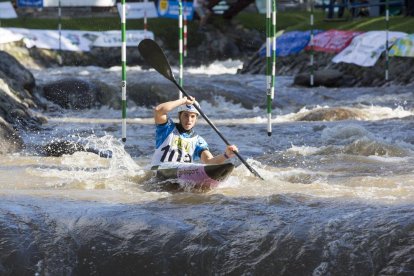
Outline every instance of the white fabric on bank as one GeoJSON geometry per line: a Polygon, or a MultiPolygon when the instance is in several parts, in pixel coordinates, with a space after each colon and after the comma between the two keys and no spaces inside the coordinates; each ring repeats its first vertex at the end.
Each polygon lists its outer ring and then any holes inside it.
{"type": "MultiPolygon", "coordinates": [[[[93,43],[93,46],[98,47],[121,47],[122,44],[121,31],[106,31],[104,32],[100,32],[99,35],[93,43]]],[[[146,38],[154,39],[153,32],[141,30],[131,30],[126,32],[126,47],[136,47],[140,41],[146,38]]]]}
{"type": "MultiPolygon", "coordinates": [[[[28,49],[34,47],[45,49],[50,49],[59,50],[59,32],[56,30],[42,30],[19,28],[8,28],[11,32],[24,36],[23,41],[28,49]]],[[[61,44],[61,50],[70,51],[80,51],[85,52],[90,51],[90,45],[95,38],[99,36],[99,32],[82,31],[62,30],[60,40],[61,44]]]]}
{"type": "MultiPolygon", "coordinates": [[[[68,51],[77,51],[86,52],[90,51],[91,47],[121,47],[122,43],[121,31],[111,31],[101,32],[89,31],[67,30],[61,30],[60,43],[61,50],[68,51]]],[[[0,43],[7,43],[17,41],[22,39],[27,48],[38,47],[36,48],[59,50],[59,31],[55,30],[43,30],[19,28],[0,28],[0,43]]],[[[154,38],[153,32],[141,30],[127,30],[126,35],[127,43],[127,47],[136,47],[140,41],[146,38],[154,38]]]]}
{"type": "MultiPolygon", "coordinates": [[[[381,55],[385,51],[386,35],[386,31],[370,31],[357,36],[353,39],[350,45],[332,59],[333,62],[338,63],[340,62],[351,63],[361,66],[366,67],[374,66],[377,61],[381,55]]],[[[389,44],[390,48],[395,41],[395,40],[403,37],[408,34],[401,32],[389,32],[388,34],[389,44]]]]}
{"type": "Polygon", "coordinates": [[[15,11],[13,6],[12,6],[11,2],[0,2],[0,19],[6,19],[17,18],[17,15],[15,11]]]}
{"type": "Polygon", "coordinates": [[[18,41],[22,39],[23,39],[23,35],[15,33],[5,28],[0,28],[0,44],[4,43],[8,43],[18,41]]]}

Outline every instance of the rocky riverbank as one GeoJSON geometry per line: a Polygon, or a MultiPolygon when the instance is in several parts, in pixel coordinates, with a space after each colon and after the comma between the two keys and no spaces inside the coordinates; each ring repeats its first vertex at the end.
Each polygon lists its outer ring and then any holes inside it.
{"type": "Polygon", "coordinates": [[[38,107],[33,96],[33,92],[35,88],[35,80],[32,74],[13,57],[5,52],[0,51],[0,153],[4,154],[21,150],[23,147],[23,142],[19,135],[19,131],[34,130],[39,128],[43,120],[41,116],[37,115],[32,111],[38,107]]]}
{"type": "MultiPolygon", "coordinates": [[[[184,66],[198,66],[208,64],[216,60],[236,59],[243,61],[244,65],[239,74],[266,74],[265,58],[260,56],[257,50],[261,47],[265,39],[264,34],[258,31],[246,29],[242,25],[230,24],[217,29],[210,25],[202,32],[191,34],[196,42],[188,44],[188,55],[184,60],[184,66]]],[[[414,58],[391,57],[389,64],[389,81],[385,81],[385,70],[386,62],[383,54],[374,67],[363,67],[351,64],[343,63],[336,64],[331,61],[335,54],[316,52],[314,58],[315,86],[338,87],[369,86],[400,85],[407,85],[414,82],[414,58]]],[[[90,52],[57,51],[33,48],[27,49],[22,42],[6,44],[0,44],[0,49],[9,53],[25,66],[32,68],[44,68],[61,66],[84,66],[93,65],[103,67],[120,66],[121,48],[111,48],[93,47],[90,52]]],[[[300,54],[277,58],[277,75],[296,76],[295,85],[309,86],[310,64],[310,54],[303,50],[300,54]]],[[[137,47],[127,47],[127,62],[128,66],[140,65],[146,67],[147,65],[139,53],[137,47]]],[[[163,48],[171,64],[178,65],[178,50],[169,48],[167,43],[161,38],[156,38],[157,43],[163,48]]]]}
{"type": "MultiPolygon", "coordinates": [[[[202,31],[189,33],[188,55],[184,61],[186,66],[199,66],[204,64],[208,64],[216,60],[239,59],[247,61],[249,57],[253,56],[262,44],[264,40],[264,35],[257,31],[246,29],[242,25],[229,23],[228,25],[217,28],[211,25],[206,26],[202,31]]],[[[34,48],[27,49],[22,42],[14,42],[16,43],[0,44],[0,49],[9,53],[25,66],[35,68],[41,68],[59,66],[86,66],[91,65],[103,67],[120,66],[121,62],[121,51],[120,47],[113,48],[107,47],[92,47],[90,52],[59,51],[34,48]]],[[[178,51],[176,43],[170,48],[171,42],[157,36],[155,40],[163,49],[171,64],[178,65],[178,51]]],[[[147,66],[138,51],[137,47],[127,47],[127,65],[132,66],[136,65],[147,66]]]]}
{"type": "MultiPolygon", "coordinates": [[[[349,87],[360,86],[358,87],[393,85],[408,85],[414,83],[414,58],[391,57],[389,63],[389,81],[385,81],[385,76],[386,60],[383,54],[373,67],[363,67],[352,64],[342,63],[334,63],[331,61],[335,54],[316,52],[314,56],[315,86],[338,87],[349,87]]],[[[277,75],[284,75],[295,76],[294,84],[304,86],[310,86],[310,54],[303,50],[300,54],[283,57],[277,57],[277,75]]],[[[242,74],[266,74],[265,59],[257,53],[244,64],[243,69],[239,72],[242,74]]]]}

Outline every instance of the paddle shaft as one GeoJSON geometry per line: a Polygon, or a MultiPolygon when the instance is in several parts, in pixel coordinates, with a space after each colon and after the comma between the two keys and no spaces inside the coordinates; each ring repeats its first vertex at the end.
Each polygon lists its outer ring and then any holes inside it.
{"type": "MultiPolygon", "coordinates": [[[[225,143],[227,145],[231,145],[228,141],[221,133],[216,127],[209,119],[199,107],[197,104],[192,105],[197,109],[200,114],[214,130],[220,137],[225,143]]],[[[251,172],[258,177],[263,180],[264,180],[264,178],[248,164],[242,156],[236,151],[234,151],[235,154],[239,159],[249,170],[251,172]]],[[[188,98],[190,98],[189,94],[179,85],[175,79],[170,79],[184,95],[188,98]]]]}

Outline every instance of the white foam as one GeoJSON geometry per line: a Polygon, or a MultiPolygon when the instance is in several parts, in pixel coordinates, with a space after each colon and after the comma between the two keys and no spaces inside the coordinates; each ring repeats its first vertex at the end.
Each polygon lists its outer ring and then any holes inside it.
{"type": "Polygon", "coordinates": [[[402,118],[414,115],[414,110],[409,110],[403,109],[405,108],[401,106],[397,106],[395,109],[389,107],[375,106],[371,106],[369,107],[361,108],[360,110],[364,115],[366,119],[367,120],[374,121],[386,119],[397,118],[402,118]]]}
{"type": "Polygon", "coordinates": [[[316,153],[321,149],[317,147],[305,146],[298,146],[292,145],[290,149],[287,150],[287,152],[291,152],[299,154],[303,156],[306,156],[311,155],[316,153]]]}
{"type": "Polygon", "coordinates": [[[222,61],[216,61],[206,66],[203,65],[199,67],[191,67],[187,69],[185,69],[185,72],[187,72],[191,74],[200,74],[213,75],[232,74],[236,74],[238,70],[242,68],[243,64],[243,62],[239,60],[234,60],[228,59],[230,60],[222,61]]]}

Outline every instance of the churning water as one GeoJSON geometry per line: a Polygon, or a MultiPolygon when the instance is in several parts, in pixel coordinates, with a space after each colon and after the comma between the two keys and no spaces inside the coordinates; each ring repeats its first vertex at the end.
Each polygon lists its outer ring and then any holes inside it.
{"type": "MultiPolygon", "coordinates": [[[[292,87],[292,78],[281,77],[277,79],[272,137],[267,136],[265,110],[257,107],[247,109],[223,96],[212,102],[201,101],[202,109],[230,142],[238,145],[241,155],[266,179],[262,182],[240,164],[228,180],[209,192],[186,191],[177,193],[151,188],[147,170],[154,147],[154,130],[151,108],[131,104],[128,110],[127,143],[121,143],[121,112],[104,107],[85,111],[66,111],[56,108],[44,114],[49,120],[42,131],[25,133],[24,138],[28,147],[23,153],[3,156],[0,163],[0,275],[409,275],[414,275],[414,100],[413,87],[349,88],[340,89],[316,88],[309,89],[292,87]],[[99,149],[112,151],[112,158],[102,158],[93,153],[81,152],[60,157],[46,157],[37,155],[34,149],[56,138],[68,139],[99,149]],[[345,110],[349,116],[345,121],[332,119],[345,110]]],[[[237,93],[240,86],[260,88],[265,95],[265,76],[235,75],[235,68],[218,63],[211,67],[188,69],[185,79],[203,79],[237,93]]],[[[120,83],[120,68],[64,67],[33,72],[39,85],[68,76],[97,77],[113,85],[120,83]]],[[[196,129],[209,143],[212,153],[220,154],[225,145],[208,124],[201,119],[196,129]]],[[[160,81],[158,74],[135,67],[128,70],[128,79],[138,79],[143,75],[160,81]]]]}

